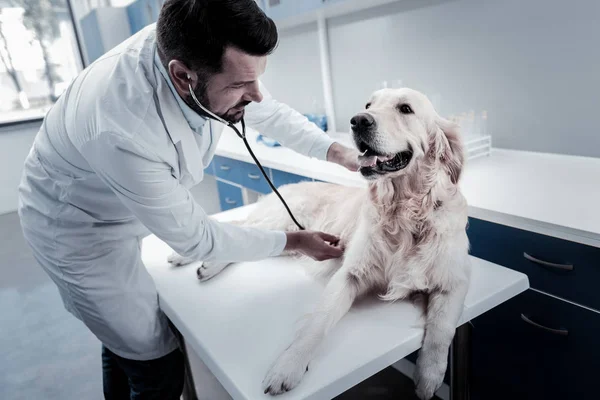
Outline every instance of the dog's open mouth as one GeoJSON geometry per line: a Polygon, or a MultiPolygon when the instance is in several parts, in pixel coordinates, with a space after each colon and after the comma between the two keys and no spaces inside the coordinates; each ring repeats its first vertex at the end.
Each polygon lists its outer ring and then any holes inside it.
{"type": "Polygon", "coordinates": [[[361,165],[361,172],[373,172],[381,174],[398,171],[407,167],[411,160],[413,153],[409,144],[409,150],[390,155],[382,154],[374,150],[365,143],[360,141],[359,148],[361,155],[359,161],[361,165]]]}

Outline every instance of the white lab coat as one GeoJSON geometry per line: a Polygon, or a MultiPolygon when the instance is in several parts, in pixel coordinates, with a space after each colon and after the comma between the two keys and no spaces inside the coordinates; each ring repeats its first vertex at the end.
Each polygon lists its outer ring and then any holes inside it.
{"type": "MultiPolygon", "coordinates": [[[[154,25],[150,25],[108,53],[81,73],[48,113],[27,158],[19,191],[19,213],[24,234],[36,258],[57,285],[66,308],[85,323],[104,345],[118,355],[129,359],[146,360],[160,357],[174,350],[177,344],[164,315],[160,310],[155,286],[140,257],[140,239],[152,232],[180,254],[198,259],[228,261],[257,260],[280,254],[285,244],[285,233],[238,227],[217,222],[209,218],[194,200],[188,189],[203,179],[203,171],[212,159],[223,125],[214,121],[206,122],[200,135],[191,129],[166,81],[153,65],[156,46],[154,25]]],[[[332,140],[300,114],[265,94],[264,102],[248,105],[246,115],[246,123],[303,154],[324,159],[332,140]]]]}

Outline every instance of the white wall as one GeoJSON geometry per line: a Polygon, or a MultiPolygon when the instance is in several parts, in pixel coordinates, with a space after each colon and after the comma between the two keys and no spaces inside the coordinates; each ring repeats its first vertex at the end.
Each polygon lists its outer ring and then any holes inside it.
{"type": "Polygon", "coordinates": [[[17,128],[5,128],[0,131],[0,170],[0,214],[16,211],[18,203],[18,194],[17,190],[21,175],[25,159],[28,154],[40,124],[30,124],[17,128]]]}
{"type": "MultiPolygon", "coordinates": [[[[402,0],[383,6],[329,20],[329,42],[337,131],[348,131],[351,116],[363,108],[370,94],[385,80],[403,79],[405,84],[432,96],[441,95],[439,111],[445,116],[462,112],[488,110],[488,127],[495,147],[596,157],[600,157],[600,136],[596,132],[597,107],[600,102],[600,54],[597,50],[597,39],[600,35],[600,0],[576,0],[569,2],[557,0],[402,0]]],[[[278,49],[269,59],[264,79],[274,96],[282,98],[293,107],[304,109],[308,96],[322,94],[313,84],[321,79],[318,69],[313,68],[320,60],[314,32],[308,28],[295,28],[293,32],[281,32],[282,39],[278,49]]]]}
{"type": "Polygon", "coordinates": [[[279,37],[279,43],[273,54],[268,58],[266,71],[261,80],[274,98],[291,106],[302,113],[314,112],[313,107],[313,100],[317,101],[322,108],[324,106],[323,85],[320,69],[319,46],[316,23],[280,32],[279,37]]]}

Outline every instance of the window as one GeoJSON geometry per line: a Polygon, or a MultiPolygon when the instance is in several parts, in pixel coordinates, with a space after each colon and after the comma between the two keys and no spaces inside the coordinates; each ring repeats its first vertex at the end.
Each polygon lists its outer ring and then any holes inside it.
{"type": "Polygon", "coordinates": [[[55,101],[63,92],[81,69],[81,59],[68,0],[0,0],[0,125],[42,118],[55,101]]]}

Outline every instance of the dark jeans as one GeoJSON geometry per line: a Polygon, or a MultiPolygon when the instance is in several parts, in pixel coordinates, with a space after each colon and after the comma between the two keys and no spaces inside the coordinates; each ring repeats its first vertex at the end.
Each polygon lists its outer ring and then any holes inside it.
{"type": "Polygon", "coordinates": [[[105,400],[179,400],[183,390],[184,382],[184,360],[182,352],[178,349],[167,355],[157,359],[145,361],[138,361],[122,358],[112,352],[102,345],[103,385],[105,400]]]}

